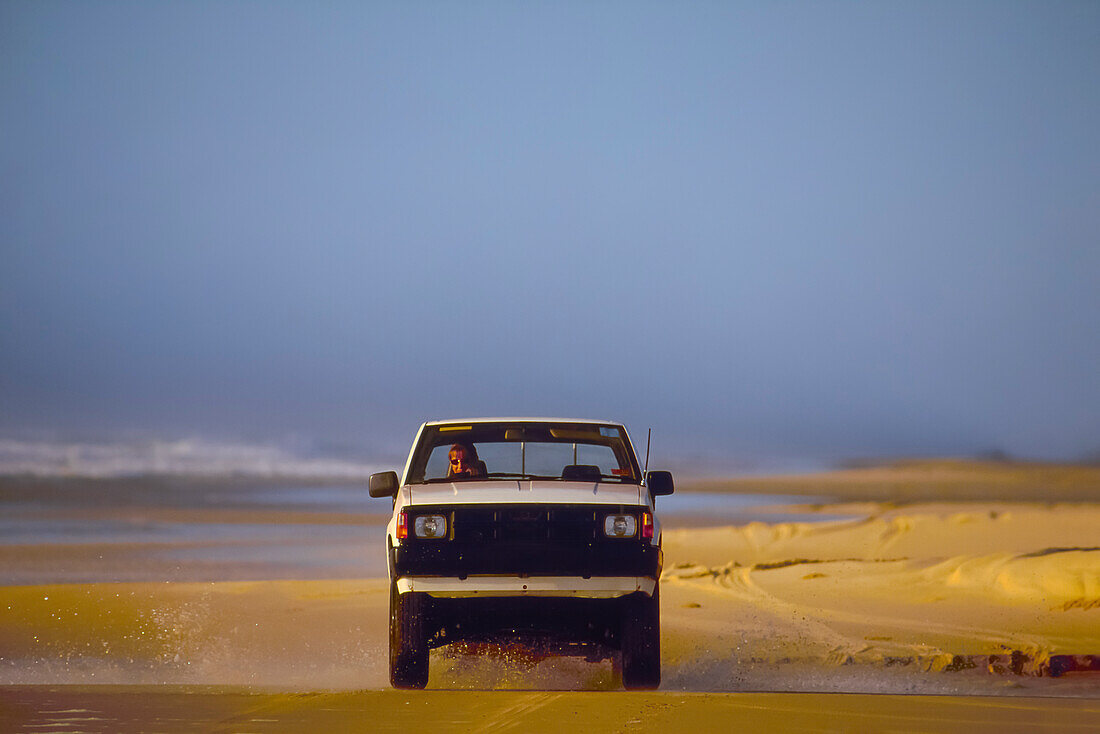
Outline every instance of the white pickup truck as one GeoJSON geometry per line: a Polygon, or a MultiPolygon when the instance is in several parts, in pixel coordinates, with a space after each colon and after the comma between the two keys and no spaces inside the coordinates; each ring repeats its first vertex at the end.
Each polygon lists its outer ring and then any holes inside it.
{"type": "Polygon", "coordinates": [[[627,689],[654,689],[660,684],[659,579],[662,567],[661,530],[655,511],[655,497],[673,493],[672,475],[661,470],[642,473],[625,427],[614,422],[537,418],[484,418],[424,423],[419,429],[401,478],[393,471],[370,476],[370,496],[393,498],[393,513],[387,528],[386,547],[390,584],[389,664],[391,684],[397,688],[422,688],[427,684],[429,649],[457,642],[494,642],[513,639],[593,660],[611,658],[627,689]]]}

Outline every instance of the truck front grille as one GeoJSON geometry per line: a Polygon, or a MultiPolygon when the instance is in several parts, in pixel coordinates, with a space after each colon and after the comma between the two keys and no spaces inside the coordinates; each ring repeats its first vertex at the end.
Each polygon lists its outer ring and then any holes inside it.
{"type": "Polygon", "coordinates": [[[603,536],[603,521],[606,514],[640,513],[648,509],[638,506],[598,505],[497,505],[493,506],[415,506],[408,509],[410,525],[418,514],[443,514],[450,524],[449,539],[434,540],[407,539],[396,550],[394,561],[398,575],[456,576],[479,575],[582,576],[655,575],[660,551],[648,541],[639,538],[610,539],[603,536]]]}

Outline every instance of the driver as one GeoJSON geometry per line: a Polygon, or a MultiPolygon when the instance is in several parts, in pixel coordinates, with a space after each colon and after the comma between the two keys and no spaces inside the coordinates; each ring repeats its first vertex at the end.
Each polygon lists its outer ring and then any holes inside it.
{"type": "Polygon", "coordinates": [[[478,478],[485,475],[484,465],[479,459],[475,448],[471,444],[455,443],[449,451],[449,466],[448,477],[478,478]]]}

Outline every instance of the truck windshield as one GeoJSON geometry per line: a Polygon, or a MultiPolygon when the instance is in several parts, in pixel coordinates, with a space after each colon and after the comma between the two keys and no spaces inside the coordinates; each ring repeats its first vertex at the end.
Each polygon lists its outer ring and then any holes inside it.
{"type": "Polygon", "coordinates": [[[640,472],[623,427],[603,424],[510,422],[506,423],[482,423],[426,426],[422,434],[410,469],[409,484],[447,481],[532,479],[566,481],[638,483],[640,472]],[[451,461],[460,451],[466,462],[455,465],[451,461]],[[465,470],[456,475],[455,466],[465,470]]]}

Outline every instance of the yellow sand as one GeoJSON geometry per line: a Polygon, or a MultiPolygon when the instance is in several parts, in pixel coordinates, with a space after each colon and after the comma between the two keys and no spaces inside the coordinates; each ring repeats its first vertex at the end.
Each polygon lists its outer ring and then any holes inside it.
{"type": "Polygon", "coordinates": [[[948,500],[1100,501],[1100,465],[1056,464],[1027,462],[924,459],[900,461],[814,474],[757,476],[689,480],[678,484],[678,488],[691,491],[817,495],[848,499],[890,502],[948,500]]]}
{"type": "MultiPolygon", "coordinates": [[[[987,662],[991,667],[1015,665],[1017,673],[1043,674],[1051,656],[1100,654],[1100,505],[1001,503],[954,505],[939,503],[896,508],[862,504],[866,519],[675,530],[665,533],[666,567],[662,589],[666,684],[685,689],[798,688],[798,680],[775,678],[776,665],[811,665],[821,672],[855,663],[881,668],[936,671],[974,664],[974,656],[1006,656],[987,662]],[[771,677],[744,677],[752,669],[769,668],[771,677]]],[[[378,580],[99,584],[5,587],[0,590],[0,683],[206,683],[328,688],[385,686],[386,582],[378,580]]],[[[434,660],[432,686],[609,688],[615,685],[609,666],[574,666],[568,661],[548,661],[520,675],[497,671],[500,660],[481,665],[443,653],[434,660]]],[[[841,506],[830,509],[844,514],[857,508],[841,506]]]]}
{"type": "Polygon", "coordinates": [[[1100,506],[1088,504],[1043,506],[1014,503],[955,506],[940,503],[877,511],[868,519],[822,523],[754,524],[736,528],[679,529],[665,534],[668,568],[663,586],[698,615],[693,629],[722,630],[745,640],[740,654],[760,661],[801,660],[823,664],[861,663],[915,665],[936,671],[960,662],[955,656],[1024,655],[1024,672],[1040,673],[1051,655],[1083,655],[1100,653],[1100,506]]]}
{"type": "MultiPolygon", "coordinates": [[[[797,510],[823,513],[824,522],[671,529],[665,532],[666,570],[662,583],[663,690],[649,695],[620,693],[610,664],[567,659],[534,660],[505,650],[477,657],[445,650],[434,652],[428,692],[388,691],[386,671],[387,582],[381,579],[43,585],[0,587],[0,730],[100,730],[361,731],[393,730],[550,732],[569,727],[597,731],[925,731],[1100,730],[1100,670],[1087,670],[1100,654],[1100,494],[1096,468],[961,464],[939,461],[809,477],[731,480],[726,488],[848,497],[852,502],[797,510]],[[954,694],[949,697],[780,695],[743,692],[771,690],[954,694]],[[1062,677],[1050,677],[1058,660],[1078,666],[1062,677]],[[484,694],[486,688],[515,690],[484,694]]],[[[53,567],[76,549],[59,545],[3,549],[32,565],[37,553],[53,567]]],[[[97,557],[72,557],[72,563],[95,567],[97,557]]]]}

